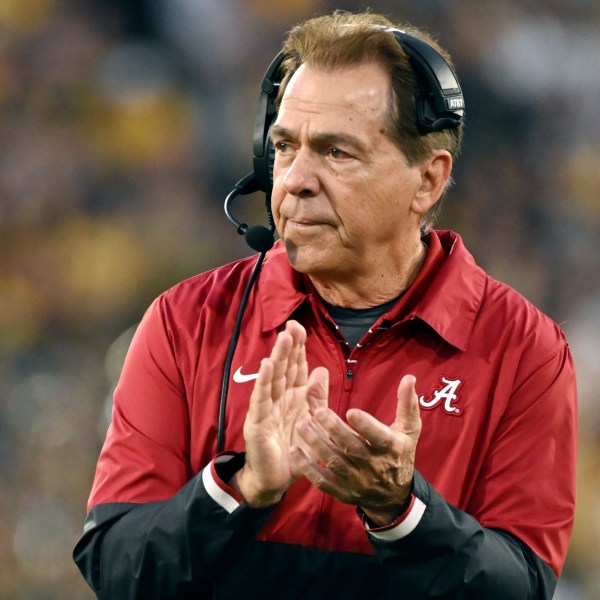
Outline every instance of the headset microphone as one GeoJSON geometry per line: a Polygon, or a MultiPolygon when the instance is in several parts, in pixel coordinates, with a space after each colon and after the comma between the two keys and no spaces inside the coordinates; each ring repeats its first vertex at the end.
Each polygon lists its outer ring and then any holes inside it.
{"type": "MultiPolygon", "coordinates": [[[[272,223],[270,228],[262,226],[253,226],[249,227],[246,223],[241,222],[236,219],[231,211],[231,205],[234,199],[240,195],[247,195],[259,191],[260,188],[254,173],[250,173],[238,182],[225,199],[224,208],[225,213],[230,222],[235,226],[239,234],[244,236],[247,243],[252,249],[260,253],[267,252],[274,244],[274,227],[272,223]]],[[[270,222],[272,219],[270,211],[268,210],[270,222]]],[[[269,199],[266,201],[270,204],[269,199]]]]}
{"type": "Polygon", "coordinates": [[[254,173],[250,173],[240,180],[226,198],[224,204],[224,210],[228,219],[236,228],[239,234],[244,236],[248,245],[259,254],[249,280],[246,284],[236,316],[233,332],[228,348],[224,364],[219,407],[216,448],[218,454],[224,450],[225,430],[225,414],[232,361],[239,337],[242,321],[251,291],[257,279],[267,252],[274,244],[274,227],[272,215],[270,208],[270,192],[267,192],[267,211],[270,224],[269,228],[262,226],[249,226],[245,223],[238,221],[232,213],[231,208],[233,201],[237,196],[251,194],[261,189],[254,173]]]}

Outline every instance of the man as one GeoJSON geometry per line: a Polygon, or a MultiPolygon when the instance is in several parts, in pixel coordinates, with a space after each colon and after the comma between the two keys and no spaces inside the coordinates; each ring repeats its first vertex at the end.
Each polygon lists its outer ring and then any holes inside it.
{"type": "MultiPolygon", "coordinates": [[[[269,253],[248,302],[233,363],[226,418],[225,452],[215,458],[220,378],[242,285],[249,279],[253,260],[242,260],[183,282],[158,298],[146,314],[132,343],[115,396],[113,419],[99,461],[84,534],[75,551],[76,562],[100,598],[551,598],[565,558],[573,520],[576,403],[573,364],[560,329],[510,288],[493,280],[477,267],[456,233],[429,230],[432,216],[449,181],[454,157],[460,147],[460,125],[422,134],[415,116],[420,83],[388,21],[375,15],[335,14],[298,25],[288,36],[279,109],[270,133],[275,152],[271,207],[281,241],[269,253]]],[[[412,28],[411,34],[435,44],[412,28]]]]}

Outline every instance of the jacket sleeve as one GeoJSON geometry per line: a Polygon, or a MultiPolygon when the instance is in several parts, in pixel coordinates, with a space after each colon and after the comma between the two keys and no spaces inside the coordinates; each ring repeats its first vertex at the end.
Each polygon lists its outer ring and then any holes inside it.
{"type": "Polygon", "coordinates": [[[419,473],[415,472],[412,505],[402,521],[391,528],[370,530],[369,536],[378,557],[409,597],[461,600],[504,600],[515,597],[521,600],[551,600],[558,579],[552,569],[522,542],[507,532],[484,527],[471,515],[450,505],[437,492],[419,473]]]}
{"type": "MultiPolygon", "coordinates": [[[[243,463],[243,454],[214,457],[211,443],[205,444],[197,465],[190,462],[190,431],[189,400],[193,369],[187,365],[197,359],[193,352],[181,350],[186,330],[171,317],[169,302],[162,296],[151,305],[137,329],[128,352],[114,397],[112,419],[97,465],[84,532],[74,551],[74,558],[87,581],[100,598],[110,600],[141,598],[209,598],[212,583],[226,562],[235,558],[255,536],[267,517],[268,512],[255,510],[240,502],[223,482],[243,463]]],[[[189,319],[198,322],[197,315],[189,319]]]]}
{"type": "Polygon", "coordinates": [[[90,586],[101,600],[163,599],[212,598],[213,582],[227,569],[255,538],[259,530],[270,516],[272,509],[254,509],[238,501],[233,492],[222,483],[243,464],[244,454],[220,456],[190,481],[172,499],[141,504],[119,502],[95,505],[89,511],[83,534],[74,550],[74,559],[90,586]]]}
{"type": "Polygon", "coordinates": [[[574,369],[567,344],[561,339],[549,358],[543,358],[535,347],[528,361],[522,360],[515,376],[507,404],[473,485],[468,503],[460,510],[446,501],[420,473],[415,473],[412,505],[399,521],[387,528],[369,531],[369,536],[378,556],[412,592],[409,597],[466,599],[477,598],[518,598],[522,600],[550,600],[565,559],[574,519],[577,408],[574,369]]]}

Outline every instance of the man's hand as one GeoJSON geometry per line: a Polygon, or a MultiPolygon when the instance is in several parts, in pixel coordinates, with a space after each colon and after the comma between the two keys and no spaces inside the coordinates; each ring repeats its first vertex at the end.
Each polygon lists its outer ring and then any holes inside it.
{"type": "Polygon", "coordinates": [[[386,525],[394,521],[405,509],[410,498],[414,469],[415,452],[421,429],[421,422],[414,377],[406,374],[400,382],[397,393],[398,400],[395,420],[390,426],[386,426],[364,411],[356,409],[349,410],[346,416],[349,426],[332,411],[325,407],[317,408],[311,417],[305,419],[298,424],[298,431],[310,449],[309,453],[299,447],[293,448],[291,455],[294,472],[306,476],[315,486],[343,502],[360,506],[367,516],[378,525],[386,525]],[[311,460],[310,454],[317,458],[311,460]]]}
{"type": "Polygon", "coordinates": [[[278,502],[297,476],[292,473],[290,461],[290,448],[295,445],[305,445],[297,432],[297,423],[311,416],[311,412],[320,407],[326,407],[328,390],[327,371],[323,368],[316,368],[309,379],[305,349],[306,331],[297,321],[289,321],[284,331],[280,332],[269,358],[263,359],[250,400],[243,431],[246,448],[246,465],[232,477],[229,484],[240,493],[246,502],[255,507],[267,506],[278,502]]]}

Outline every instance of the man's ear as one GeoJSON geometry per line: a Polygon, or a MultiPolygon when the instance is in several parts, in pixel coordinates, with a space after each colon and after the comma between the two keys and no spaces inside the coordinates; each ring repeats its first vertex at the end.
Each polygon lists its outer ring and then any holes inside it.
{"type": "Polygon", "coordinates": [[[453,162],[452,157],[448,151],[440,149],[433,152],[421,165],[421,184],[414,197],[411,206],[411,211],[422,216],[429,211],[441,197],[445,189],[451,174],[453,162]]]}

